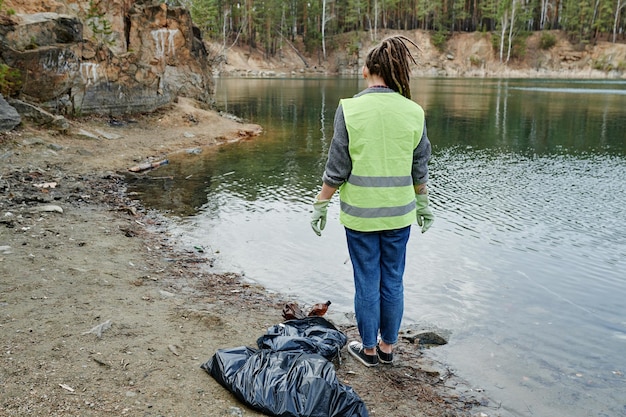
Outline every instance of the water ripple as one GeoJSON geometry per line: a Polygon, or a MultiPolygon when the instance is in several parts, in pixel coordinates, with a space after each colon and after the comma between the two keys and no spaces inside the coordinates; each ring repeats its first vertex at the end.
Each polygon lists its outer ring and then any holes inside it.
{"type": "Polygon", "coordinates": [[[434,159],[432,172],[436,173],[431,180],[431,198],[437,211],[462,234],[469,234],[482,239],[486,239],[525,251],[529,250],[540,251],[559,258],[561,244],[576,247],[599,246],[606,250],[603,254],[616,264],[621,257],[626,242],[626,233],[622,226],[626,219],[623,209],[623,197],[626,193],[626,162],[622,159],[598,157],[583,159],[565,156],[528,158],[477,152],[446,152],[434,159]]]}

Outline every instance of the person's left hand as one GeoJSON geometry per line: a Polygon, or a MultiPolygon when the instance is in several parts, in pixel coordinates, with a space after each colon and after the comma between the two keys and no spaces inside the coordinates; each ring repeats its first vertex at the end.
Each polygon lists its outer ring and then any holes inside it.
{"type": "Polygon", "coordinates": [[[316,198],[315,202],[313,204],[313,213],[311,217],[311,226],[314,232],[319,236],[321,236],[321,232],[325,227],[327,219],[327,210],[330,200],[320,200],[316,198]]]}
{"type": "Polygon", "coordinates": [[[428,194],[416,194],[416,211],[417,221],[418,225],[422,227],[421,232],[424,233],[431,227],[434,221],[434,215],[432,211],[429,206],[429,201],[428,194]]]}

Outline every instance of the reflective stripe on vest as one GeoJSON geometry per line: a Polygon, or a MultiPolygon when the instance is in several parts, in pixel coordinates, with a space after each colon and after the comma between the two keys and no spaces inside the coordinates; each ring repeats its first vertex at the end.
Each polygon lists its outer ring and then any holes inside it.
{"type": "Polygon", "coordinates": [[[349,139],[349,150],[352,163],[352,171],[350,177],[340,188],[341,211],[340,222],[352,230],[365,231],[389,230],[405,227],[415,222],[415,196],[411,174],[414,150],[419,143],[423,132],[424,116],[422,108],[414,102],[405,98],[397,93],[369,93],[361,96],[341,101],[349,139]]]}
{"type": "Polygon", "coordinates": [[[404,206],[387,207],[369,208],[361,208],[352,206],[342,201],[341,204],[341,210],[347,214],[355,217],[368,218],[389,217],[402,216],[410,213],[415,210],[416,206],[415,200],[404,206]]]}
{"type": "Polygon", "coordinates": [[[402,186],[413,185],[412,178],[411,176],[378,177],[364,176],[354,175],[350,175],[348,182],[354,185],[366,187],[397,187],[402,186]]]}

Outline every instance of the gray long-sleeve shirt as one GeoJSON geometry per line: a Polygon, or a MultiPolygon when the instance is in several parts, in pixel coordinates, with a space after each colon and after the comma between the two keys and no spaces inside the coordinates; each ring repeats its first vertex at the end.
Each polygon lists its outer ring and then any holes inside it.
{"type": "MultiPolygon", "coordinates": [[[[323,182],[332,187],[337,188],[347,181],[352,169],[352,161],[349,152],[349,139],[342,106],[340,104],[336,111],[334,121],[334,132],[329,151],[326,165],[322,178],[323,182]]],[[[428,181],[428,162],[431,156],[431,145],[427,135],[426,124],[424,121],[424,128],[422,137],[413,154],[412,176],[414,185],[423,184],[428,181]]],[[[395,91],[389,88],[373,87],[366,89],[355,95],[355,97],[370,93],[395,93],[395,91]]]]}

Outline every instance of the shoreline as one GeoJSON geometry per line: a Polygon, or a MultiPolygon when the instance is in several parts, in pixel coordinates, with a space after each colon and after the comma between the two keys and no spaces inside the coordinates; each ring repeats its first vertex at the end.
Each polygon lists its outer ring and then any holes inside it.
{"type": "MultiPolygon", "coordinates": [[[[478,69],[468,71],[444,73],[436,68],[424,70],[413,70],[411,79],[416,80],[420,78],[444,78],[453,79],[457,78],[474,79],[506,80],[519,79],[566,80],[585,80],[626,81],[626,75],[616,71],[608,73],[599,70],[589,69],[573,71],[569,70],[532,70],[510,69],[498,71],[485,71],[478,69]]],[[[300,79],[323,77],[360,77],[359,73],[355,72],[333,73],[321,70],[317,71],[297,70],[283,70],[265,69],[249,70],[235,69],[222,72],[214,76],[215,79],[224,78],[281,78],[300,79]]]]}
{"type": "MultiPolygon", "coordinates": [[[[176,241],[167,233],[168,219],[163,215],[148,212],[126,191],[127,168],[195,148],[207,153],[232,140],[254,140],[261,127],[234,121],[194,106],[193,101],[182,99],[175,105],[151,115],[128,119],[123,126],[112,127],[105,118],[72,119],[69,133],[62,135],[27,125],[0,138],[0,274],[4,277],[0,285],[0,337],[3,346],[0,409],[10,415],[177,415],[223,416],[233,412],[253,416],[261,415],[243,405],[199,367],[218,349],[243,345],[252,346],[267,328],[282,321],[281,310],[288,299],[245,281],[236,273],[212,273],[210,259],[176,241]],[[80,132],[96,132],[95,139],[80,132]]],[[[363,399],[371,415],[416,416],[468,415],[484,408],[488,413],[498,408],[457,378],[445,365],[432,362],[420,347],[404,339],[398,346],[396,364],[367,370],[344,351],[336,375],[363,399]]],[[[356,335],[355,326],[345,324],[337,326],[352,340],[356,335]]]]}

